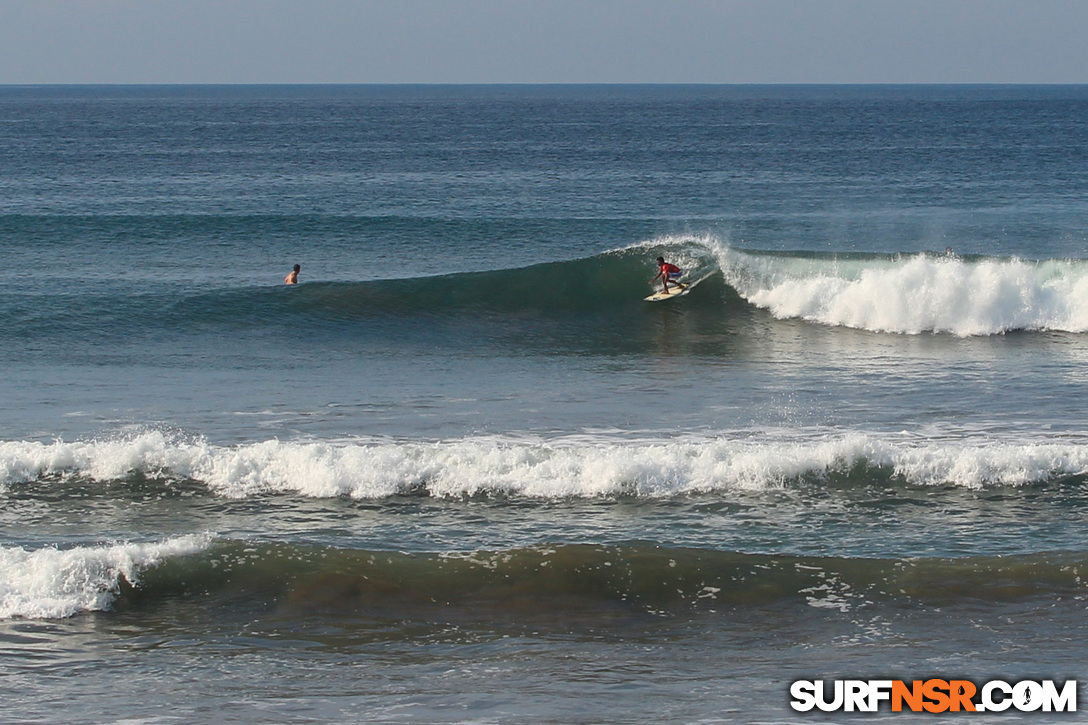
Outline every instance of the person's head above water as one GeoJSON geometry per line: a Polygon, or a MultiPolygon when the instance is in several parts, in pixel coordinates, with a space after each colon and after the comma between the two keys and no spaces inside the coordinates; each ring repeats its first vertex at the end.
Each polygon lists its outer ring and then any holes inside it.
{"type": "Polygon", "coordinates": [[[656,260],[657,263],[659,264],[663,264],[665,260],[664,259],[664,258],[659,256],[656,260]]]}

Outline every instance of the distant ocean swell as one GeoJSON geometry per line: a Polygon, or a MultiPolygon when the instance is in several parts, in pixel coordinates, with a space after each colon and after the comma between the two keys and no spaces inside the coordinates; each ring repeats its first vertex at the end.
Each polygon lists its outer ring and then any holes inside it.
{"type": "Polygon", "coordinates": [[[28,551],[18,547],[0,547],[0,619],[46,619],[154,603],[172,597],[220,601],[297,616],[309,613],[387,620],[438,619],[486,622],[511,618],[529,626],[552,614],[573,611],[662,615],[789,603],[847,612],[874,606],[946,605],[1060,596],[1080,600],[1088,594],[1083,576],[1088,569],[1088,558],[1082,553],[1051,553],[1004,557],[865,559],[771,555],[643,545],[543,545],[519,549],[442,554],[354,550],[295,544],[216,540],[202,534],[147,544],[122,544],[28,551]]]}
{"type": "Polygon", "coordinates": [[[804,438],[741,435],[637,442],[602,438],[528,439],[521,437],[472,437],[446,441],[264,442],[222,447],[199,440],[177,440],[158,431],[112,440],[42,443],[30,441],[0,442],[0,490],[13,491],[22,485],[74,478],[85,481],[114,482],[136,477],[161,481],[165,486],[194,481],[218,496],[240,498],[286,492],[307,497],[343,497],[374,499],[406,494],[445,497],[512,495],[545,499],[622,495],[655,498],[735,490],[764,490],[816,479],[848,486],[874,482],[920,486],[951,485],[970,488],[1050,482],[1088,475],[1088,442],[1004,442],[992,439],[935,441],[855,432],[804,438]]]}

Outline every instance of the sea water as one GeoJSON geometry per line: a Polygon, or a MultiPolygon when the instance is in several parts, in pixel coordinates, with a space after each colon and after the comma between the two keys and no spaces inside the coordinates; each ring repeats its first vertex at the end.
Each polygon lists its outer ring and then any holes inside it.
{"type": "Polygon", "coordinates": [[[272,86],[266,87],[0,87],[0,371],[0,696],[4,722],[790,722],[809,717],[789,708],[794,679],[879,678],[1066,679],[1084,676],[1088,551],[1088,87],[272,86]],[[694,286],[684,298],[647,304],[657,255],[681,266],[694,286]],[[301,284],[282,284],[296,262],[301,284]]]}

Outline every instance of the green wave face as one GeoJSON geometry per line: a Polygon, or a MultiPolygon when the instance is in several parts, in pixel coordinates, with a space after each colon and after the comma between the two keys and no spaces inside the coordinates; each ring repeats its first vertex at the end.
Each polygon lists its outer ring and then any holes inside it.
{"type": "Polygon", "coordinates": [[[370,619],[427,620],[446,617],[454,620],[525,619],[560,610],[589,613],[665,614],[718,613],[750,608],[801,606],[842,610],[950,606],[1084,596],[1088,560],[1083,553],[1060,553],[997,557],[878,559],[765,555],[643,545],[561,545],[453,554],[410,554],[297,545],[220,541],[198,556],[172,559],[141,574],[136,584],[125,586],[116,607],[147,606],[173,598],[205,597],[293,614],[329,614],[370,619]]]}

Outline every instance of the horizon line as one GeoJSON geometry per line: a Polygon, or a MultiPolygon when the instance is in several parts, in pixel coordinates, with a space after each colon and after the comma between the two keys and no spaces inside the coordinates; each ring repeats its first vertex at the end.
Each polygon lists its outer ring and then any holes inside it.
{"type": "Polygon", "coordinates": [[[477,87],[486,86],[510,87],[517,86],[640,86],[709,86],[724,87],[785,86],[799,87],[812,86],[877,86],[886,87],[909,86],[1088,86],[1088,81],[1076,82],[1050,81],[913,81],[909,82],[869,81],[862,82],[848,81],[795,82],[787,81],[717,82],[680,81],[676,82],[606,81],[585,81],[563,82],[540,81],[490,82],[437,82],[419,81],[397,82],[349,82],[309,81],[301,82],[259,81],[255,82],[22,82],[0,82],[0,87],[17,88],[46,87],[158,87],[167,86],[190,87],[232,87],[289,86],[306,87],[415,86],[436,87],[469,86],[477,87]]]}

